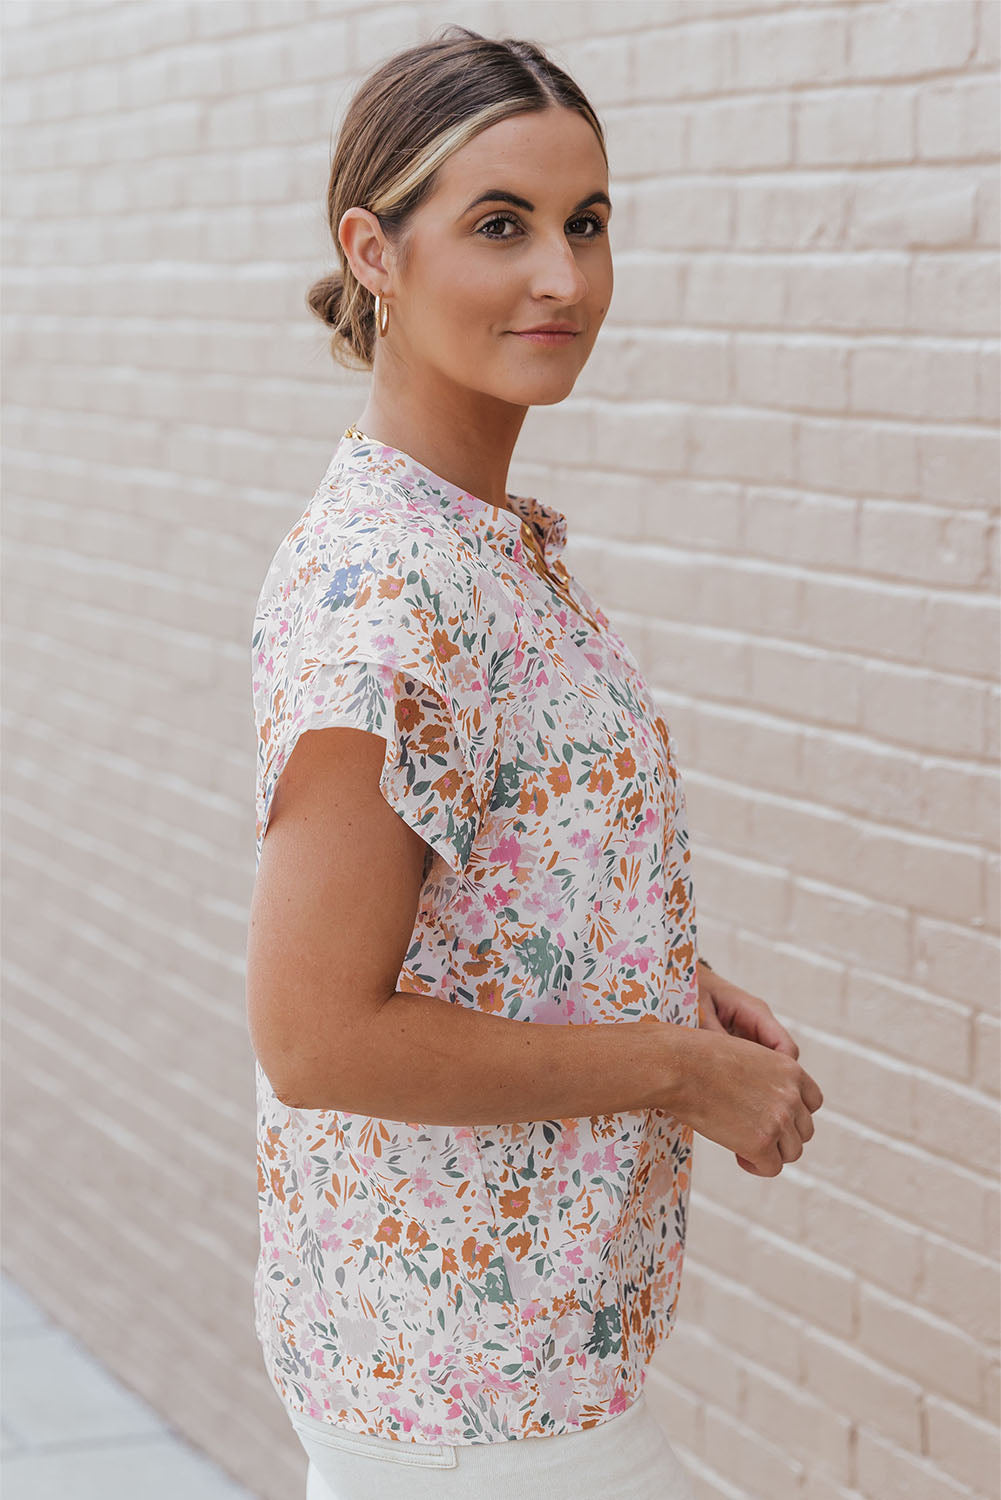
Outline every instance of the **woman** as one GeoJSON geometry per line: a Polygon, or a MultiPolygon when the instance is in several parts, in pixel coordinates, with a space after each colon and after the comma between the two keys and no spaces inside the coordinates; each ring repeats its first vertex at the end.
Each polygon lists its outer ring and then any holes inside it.
{"type": "Polygon", "coordinates": [[[261,1253],[256,1280],[257,1328],[271,1379],[309,1456],[307,1500],[488,1496],[493,1500],[682,1500],[692,1487],[643,1395],[647,1362],[673,1326],[679,1292],[694,1131],[732,1148],[744,1169],[772,1177],[801,1154],[822,1096],[768,1006],[698,965],[684,794],[669,732],[628,647],[561,561],[568,518],[542,501],[506,492],[506,469],[528,407],[565,399],[591,351],[612,294],[607,163],[601,127],[579,88],[534,45],[455,27],[383,64],[353,97],[332,164],[327,210],[342,269],[313,288],[309,302],[335,332],[335,353],[373,372],[366,405],[342,437],[309,507],[279,545],[261,592],[253,640],[255,714],[259,733],[257,870],[248,946],[248,1017],[257,1060],[261,1253]]]}

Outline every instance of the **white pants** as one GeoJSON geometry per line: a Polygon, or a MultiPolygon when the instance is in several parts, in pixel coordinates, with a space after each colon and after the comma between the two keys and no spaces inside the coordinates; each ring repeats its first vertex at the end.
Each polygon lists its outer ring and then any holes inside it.
{"type": "Polygon", "coordinates": [[[305,1500],[695,1500],[693,1488],[661,1425],[649,1407],[645,1390],[624,1413],[580,1432],[469,1445],[415,1443],[360,1435],[291,1413],[292,1424],[309,1458],[305,1500]]]}

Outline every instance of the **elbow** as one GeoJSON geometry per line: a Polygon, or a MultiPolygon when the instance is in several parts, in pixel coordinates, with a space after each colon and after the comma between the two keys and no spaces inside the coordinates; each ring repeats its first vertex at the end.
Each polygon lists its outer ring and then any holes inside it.
{"type": "Polygon", "coordinates": [[[340,1092],[335,1085],[333,1071],[329,1064],[317,1070],[315,1058],[312,1067],[301,1064],[295,1067],[288,1061],[280,1068],[264,1070],[276,1099],[289,1108],[300,1110],[313,1110],[334,1109],[342,1107],[335,1096],[340,1092]]]}
{"type": "Polygon", "coordinates": [[[312,1101],[313,1089],[307,1087],[300,1071],[290,1068],[287,1059],[280,1067],[268,1061],[255,1049],[255,1054],[259,1066],[275,1098],[287,1107],[297,1109],[308,1109],[318,1107],[312,1101]]]}
{"type": "Polygon", "coordinates": [[[316,1090],[300,1075],[293,1075],[274,1073],[264,1070],[277,1101],[290,1108],[302,1110],[321,1108],[316,1099],[316,1090]]]}
{"type": "Polygon", "coordinates": [[[271,1087],[276,1099],[288,1108],[299,1110],[309,1110],[327,1107],[317,1103],[309,1092],[298,1086],[278,1089],[272,1082],[271,1087]]]}

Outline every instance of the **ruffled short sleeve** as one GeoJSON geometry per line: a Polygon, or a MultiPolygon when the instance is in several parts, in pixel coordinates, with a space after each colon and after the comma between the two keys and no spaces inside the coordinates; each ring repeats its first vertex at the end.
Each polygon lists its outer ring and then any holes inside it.
{"type": "Polygon", "coordinates": [[[380,782],[381,793],[397,814],[460,875],[466,868],[480,820],[472,776],[463,756],[461,743],[445,702],[422,680],[384,665],[359,660],[322,664],[311,675],[296,738],[306,730],[345,724],[378,735],[387,742],[380,782]]]}
{"type": "Polygon", "coordinates": [[[377,734],[386,741],[379,788],[389,804],[458,875],[467,869],[497,773],[501,736],[500,713],[491,696],[487,670],[488,622],[477,628],[475,601],[468,599],[454,565],[421,536],[401,536],[389,528],[373,536],[371,530],[320,542],[309,552],[305,575],[280,581],[283,564],[276,560],[274,586],[255,623],[255,702],[259,740],[257,848],[259,856],[277,781],[300,735],[308,729],[346,725],[377,734]]]}

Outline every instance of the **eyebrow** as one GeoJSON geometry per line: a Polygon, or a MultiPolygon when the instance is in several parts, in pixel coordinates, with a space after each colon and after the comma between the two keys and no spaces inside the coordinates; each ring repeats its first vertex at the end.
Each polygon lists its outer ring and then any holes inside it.
{"type": "MultiPolygon", "coordinates": [[[[490,189],[480,195],[468,204],[461,217],[483,202],[502,201],[524,209],[528,212],[534,212],[535,205],[524,198],[508,191],[499,189],[490,189]]],[[[585,197],[571,209],[571,214],[577,214],[592,204],[603,203],[611,213],[612,207],[611,200],[605,192],[597,191],[585,197]]]]}

